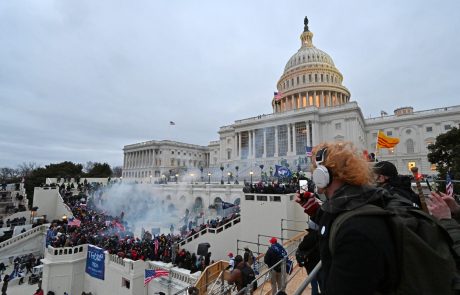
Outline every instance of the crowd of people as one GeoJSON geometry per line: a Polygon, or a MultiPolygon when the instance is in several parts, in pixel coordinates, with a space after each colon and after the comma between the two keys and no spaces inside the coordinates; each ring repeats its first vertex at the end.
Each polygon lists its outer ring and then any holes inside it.
{"type": "Polygon", "coordinates": [[[85,194],[72,195],[71,191],[64,188],[61,193],[67,206],[71,211],[74,217],[67,220],[53,220],[46,235],[46,244],[55,247],[71,247],[88,243],[107,250],[109,254],[114,254],[122,258],[127,258],[133,260],[141,260],[160,261],[173,264],[183,268],[188,269],[192,272],[203,270],[210,262],[211,253],[205,256],[200,256],[175,246],[180,241],[207,227],[216,228],[239,216],[238,212],[225,217],[212,219],[204,223],[198,224],[199,219],[185,218],[184,223],[178,234],[174,234],[172,228],[171,233],[153,234],[149,231],[142,230],[141,236],[136,237],[130,228],[128,223],[125,219],[125,212],[121,211],[119,216],[113,216],[97,207],[94,200],[98,201],[99,193],[92,194],[96,197],[89,197],[85,194]]]}
{"type": "Polygon", "coordinates": [[[295,182],[280,183],[276,181],[268,182],[270,183],[260,181],[259,183],[253,184],[249,183],[245,183],[245,187],[244,187],[242,192],[247,193],[271,194],[284,194],[295,193],[298,189],[298,184],[295,182]]]}
{"type": "Polygon", "coordinates": [[[2,217],[0,217],[0,228],[2,228],[5,224],[7,228],[13,227],[19,225],[25,225],[27,220],[26,217],[22,217],[18,218],[18,217],[11,219],[13,220],[7,219],[5,223],[2,217]]]}

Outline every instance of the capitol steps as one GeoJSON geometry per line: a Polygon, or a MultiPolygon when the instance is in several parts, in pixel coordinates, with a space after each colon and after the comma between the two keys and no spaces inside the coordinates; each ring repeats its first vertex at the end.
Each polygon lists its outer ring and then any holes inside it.
{"type": "Polygon", "coordinates": [[[13,256],[18,256],[27,254],[32,253],[38,253],[42,254],[45,246],[45,238],[46,234],[49,224],[45,224],[33,228],[25,232],[20,234],[0,243],[0,257],[5,258],[13,256]]]}

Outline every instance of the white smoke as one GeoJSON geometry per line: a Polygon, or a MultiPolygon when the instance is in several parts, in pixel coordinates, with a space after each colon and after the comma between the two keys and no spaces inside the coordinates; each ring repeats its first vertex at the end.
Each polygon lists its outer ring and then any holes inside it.
{"type": "MultiPolygon", "coordinates": [[[[196,220],[198,215],[197,225],[207,221],[208,218],[215,217],[215,213],[212,217],[207,208],[203,208],[197,212],[193,210],[195,201],[194,198],[189,198],[181,199],[177,196],[170,195],[163,196],[157,187],[150,184],[117,183],[103,188],[99,191],[94,193],[94,202],[99,209],[114,217],[119,216],[124,213],[123,221],[127,222],[130,229],[135,235],[140,237],[142,229],[151,232],[153,228],[159,228],[161,233],[168,234],[172,225],[174,228],[174,234],[178,234],[181,228],[185,223],[184,217],[187,208],[190,213],[188,220],[196,220]],[[202,210],[206,211],[204,217],[200,214],[202,210]]],[[[176,190],[181,192],[181,189],[176,190]]]]}

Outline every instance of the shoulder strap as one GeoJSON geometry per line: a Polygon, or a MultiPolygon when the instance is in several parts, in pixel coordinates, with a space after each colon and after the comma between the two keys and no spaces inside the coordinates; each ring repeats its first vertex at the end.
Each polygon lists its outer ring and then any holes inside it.
{"type": "Polygon", "coordinates": [[[329,237],[329,249],[332,255],[334,255],[335,238],[342,224],[346,222],[350,218],[356,216],[360,216],[379,215],[383,216],[386,215],[390,215],[391,213],[380,207],[370,204],[366,204],[366,205],[350,211],[341,214],[333,221],[330,232],[329,237]]]}

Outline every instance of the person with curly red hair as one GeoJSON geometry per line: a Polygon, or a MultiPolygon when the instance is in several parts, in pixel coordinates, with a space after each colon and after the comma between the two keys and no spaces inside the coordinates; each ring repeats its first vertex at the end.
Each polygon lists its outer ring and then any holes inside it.
{"type": "Polygon", "coordinates": [[[372,168],[352,143],[344,142],[320,144],[313,149],[313,167],[312,178],[316,185],[318,194],[325,194],[325,200],[322,204],[313,194],[307,192],[303,195],[298,194],[296,201],[303,205],[305,212],[309,214],[318,232],[318,242],[322,264],[318,277],[322,294],[333,295],[337,294],[346,295],[359,295],[381,293],[387,293],[395,287],[397,279],[396,254],[390,230],[383,216],[357,216],[351,217],[344,222],[335,236],[333,252],[329,247],[329,234],[334,220],[342,213],[356,209],[367,204],[371,204],[383,207],[391,195],[387,192],[372,185],[374,177],[372,172],[372,168]]]}

